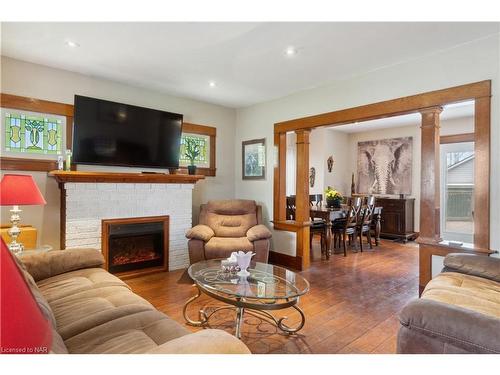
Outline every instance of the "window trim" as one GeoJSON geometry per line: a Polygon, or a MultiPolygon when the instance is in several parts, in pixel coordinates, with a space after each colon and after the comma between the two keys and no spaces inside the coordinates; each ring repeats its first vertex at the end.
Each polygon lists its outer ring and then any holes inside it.
{"type": "MultiPolygon", "coordinates": [[[[182,127],[182,133],[196,134],[201,135],[208,136],[210,140],[209,143],[209,167],[197,167],[196,174],[207,176],[216,176],[216,128],[209,126],[183,122],[182,127]]],[[[188,173],[187,167],[179,167],[179,171],[182,173],[188,173]]]]}

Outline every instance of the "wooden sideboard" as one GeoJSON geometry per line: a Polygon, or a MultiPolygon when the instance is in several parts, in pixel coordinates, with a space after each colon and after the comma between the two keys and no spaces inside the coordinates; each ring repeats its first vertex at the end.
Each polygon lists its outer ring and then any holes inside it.
{"type": "Polygon", "coordinates": [[[381,224],[381,230],[380,237],[385,238],[398,239],[404,242],[415,239],[419,236],[414,230],[414,210],[415,198],[409,198],[400,199],[396,198],[388,198],[376,197],[376,206],[382,207],[381,224]]]}

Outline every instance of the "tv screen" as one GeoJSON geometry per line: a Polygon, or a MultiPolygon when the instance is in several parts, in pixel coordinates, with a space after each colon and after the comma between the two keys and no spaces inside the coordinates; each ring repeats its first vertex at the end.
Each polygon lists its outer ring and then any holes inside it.
{"type": "Polygon", "coordinates": [[[73,163],[159,168],[179,168],[180,141],[183,116],[178,114],[76,95],[75,94],[73,144],[73,163]]]}

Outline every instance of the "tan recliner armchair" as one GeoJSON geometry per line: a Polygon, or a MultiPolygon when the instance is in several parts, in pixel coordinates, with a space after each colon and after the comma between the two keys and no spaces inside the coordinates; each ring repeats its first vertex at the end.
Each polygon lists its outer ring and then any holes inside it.
{"type": "Polygon", "coordinates": [[[267,263],[270,245],[271,232],[262,223],[262,208],[252,200],[216,200],[200,206],[199,224],[194,227],[187,232],[189,255],[191,264],[202,260],[226,258],[230,256],[231,252],[241,250],[246,252],[251,251],[256,253],[252,260],[267,263]]]}

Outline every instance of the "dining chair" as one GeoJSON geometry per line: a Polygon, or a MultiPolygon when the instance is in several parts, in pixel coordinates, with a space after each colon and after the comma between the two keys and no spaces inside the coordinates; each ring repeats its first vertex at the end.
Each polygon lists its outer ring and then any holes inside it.
{"type": "Polygon", "coordinates": [[[333,221],[332,229],[334,236],[334,247],[338,243],[340,247],[340,242],[342,242],[344,255],[345,257],[347,255],[346,244],[347,240],[351,244],[356,241],[357,225],[359,220],[359,216],[361,209],[361,201],[362,201],[360,197],[353,197],[350,204],[347,209],[347,214],[345,219],[337,220],[333,221]]]}
{"type": "Polygon", "coordinates": [[[359,220],[356,228],[359,235],[360,247],[360,251],[363,252],[363,234],[366,234],[368,243],[371,250],[373,248],[371,240],[371,227],[375,205],[375,196],[369,196],[365,198],[367,203],[362,206],[359,216],[359,220]]]}

